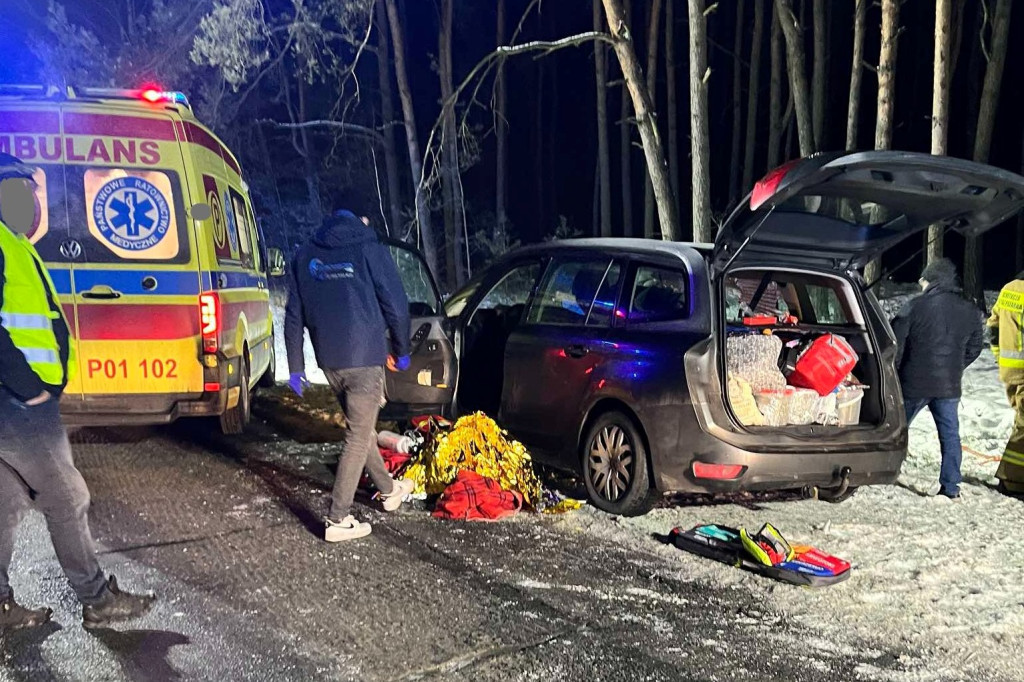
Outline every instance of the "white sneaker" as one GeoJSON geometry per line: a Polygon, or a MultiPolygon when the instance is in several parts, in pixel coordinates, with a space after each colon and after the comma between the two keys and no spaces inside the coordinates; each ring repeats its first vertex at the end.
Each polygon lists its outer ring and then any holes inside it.
{"type": "Polygon", "coordinates": [[[382,506],[384,511],[391,512],[395,511],[399,509],[405,497],[412,494],[416,484],[411,480],[405,478],[393,481],[393,492],[387,495],[381,494],[382,506]]]}
{"type": "Polygon", "coordinates": [[[326,520],[325,539],[328,542],[338,542],[356,539],[368,536],[371,532],[372,528],[370,524],[356,520],[351,514],[340,522],[335,522],[329,519],[326,520]]]}

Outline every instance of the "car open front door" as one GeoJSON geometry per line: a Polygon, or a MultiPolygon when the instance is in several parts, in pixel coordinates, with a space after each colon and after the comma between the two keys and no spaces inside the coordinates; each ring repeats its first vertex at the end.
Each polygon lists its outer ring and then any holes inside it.
{"type": "Polygon", "coordinates": [[[403,243],[389,240],[387,244],[398,268],[410,304],[411,330],[411,365],[405,372],[386,372],[386,395],[388,404],[381,413],[384,418],[398,419],[416,416],[448,413],[452,402],[456,383],[457,361],[452,341],[448,334],[447,320],[435,282],[421,254],[403,243]]]}

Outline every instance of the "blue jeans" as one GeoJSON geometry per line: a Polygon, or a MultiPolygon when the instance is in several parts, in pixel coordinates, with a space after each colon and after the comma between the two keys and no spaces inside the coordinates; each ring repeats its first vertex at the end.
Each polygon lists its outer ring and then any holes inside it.
{"type": "Polygon", "coordinates": [[[959,431],[958,410],[960,399],[905,399],[905,409],[909,426],[915,418],[925,407],[929,408],[935,422],[939,436],[941,453],[940,483],[942,495],[959,495],[959,485],[961,481],[961,471],[962,449],[959,431]]]}

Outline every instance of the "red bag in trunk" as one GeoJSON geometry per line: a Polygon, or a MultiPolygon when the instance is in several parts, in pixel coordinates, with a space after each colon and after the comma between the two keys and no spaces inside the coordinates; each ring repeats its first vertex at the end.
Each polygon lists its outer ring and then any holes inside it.
{"type": "Polygon", "coordinates": [[[816,390],[821,397],[832,393],[850,373],[858,363],[858,355],[844,338],[828,333],[816,339],[797,361],[794,371],[789,378],[789,382],[792,386],[816,390]]]}

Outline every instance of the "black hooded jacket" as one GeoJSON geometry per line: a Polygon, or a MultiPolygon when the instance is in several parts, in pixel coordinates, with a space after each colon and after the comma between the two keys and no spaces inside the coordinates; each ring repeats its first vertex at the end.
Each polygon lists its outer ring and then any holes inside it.
{"type": "Polygon", "coordinates": [[[924,293],[907,303],[894,320],[893,327],[898,343],[896,364],[905,399],[947,399],[960,398],[962,391],[962,377],[964,370],[978,358],[985,346],[983,321],[978,310],[962,296],[954,277],[930,283],[924,293]]]}
{"type": "Polygon", "coordinates": [[[318,365],[325,370],[383,366],[389,350],[400,357],[410,353],[410,323],[408,299],[393,258],[372,228],[365,225],[351,213],[346,211],[327,218],[310,243],[300,249],[292,262],[285,326],[285,335],[290,372],[305,371],[303,352],[303,328],[308,329],[318,365]],[[387,348],[387,331],[391,336],[391,349],[387,348]]]}

